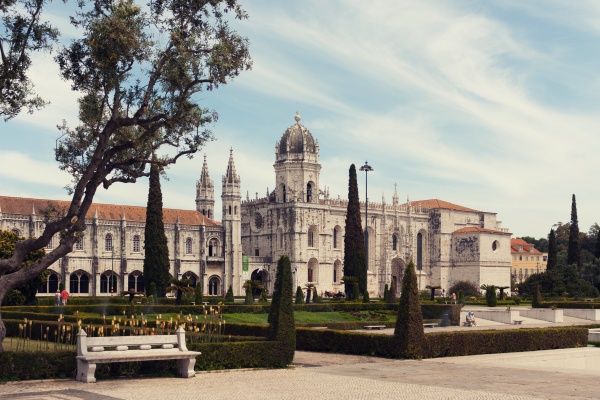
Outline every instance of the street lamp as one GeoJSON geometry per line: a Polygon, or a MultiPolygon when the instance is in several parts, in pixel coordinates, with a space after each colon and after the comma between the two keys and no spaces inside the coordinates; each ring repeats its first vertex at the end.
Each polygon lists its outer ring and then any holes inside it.
{"type": "Polygon", "coordinates": [[[369,255],[368,229],[368,172],[372,172],[373,168],[369,165],[367,160],[364,166],[360,167],[360,171],[365,171],[365,248],[366,264],[366,268],[368,271],[369,255]]]}

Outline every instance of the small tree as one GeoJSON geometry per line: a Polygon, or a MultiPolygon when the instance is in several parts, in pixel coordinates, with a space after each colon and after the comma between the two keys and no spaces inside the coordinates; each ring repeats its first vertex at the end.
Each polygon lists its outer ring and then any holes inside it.
{"type": "Polygon", "coordinates": [[[387,301],[389,294],[389,289],[388,284],[385,284],[383,297],[383,301],[386,302],[387,302],[387,301]]]}
{"type": "MultiPolygon", "coordinates": [[[[350,277],[355,277],[360,291],[365,291],[367,283],[366,260],[364,239],[364,232],[362,226],[358,190],[356,170],[355,165],[351,164],[349,171],[348,196],[348,203],[345,224],[344,247],[344,263],[343,267],[344,275],[350,277]]],[[[345,291],[348,298],[353,297],[353,282],[345,281],[345,291]]]]}
{"type": "Polygon", "coordinates": [[[452,285],[449,289],[449,293],[458,293],[461,291],[463,291],[464,296],[480,296],[481,293],[480,290],[476,284],[470,281],[458,281],[452,285]]]}
{"type": "Polygon", "coordinates": [[[397,301],[397,296],[396,292],[397,292],[396,288],[396,284],[394,280],[392,280],[389,292],[388,291],[388,295],[387,302],[391,304],[395,304],[397,301]]]}
{"type": "Polygon", "coordinates": [[[195,291],[194,287],[192,287],[192,281],[186,279],[182,280],[174,279],[170,279],[171,286],[167,287],[167,292],[175,292],[176,298],[175,305],[182,305],[182,298],[184,293],[191,293],[195,291]]]}
{"type": "Polygon", "coordinates": [[[268,303],[268,301],[265,289],[262,289],[261,294],[259,300],[260,303],[268,303]]]}
{"type": "Polygon", "coordinates": [[[497,303],[496,287],[493,285],[488,285],[484,284],[480,288],[486,291],[486,302],[488,307],[496,307],[497,303]]]}
{"type": "Polygon", "coordinates": [[[532,299],[532,308],[541,308],[542,306],[542,299],[541,295],[540,286],[539,284],[536,284],[535,291],[535,293],[532,299]]]}
{"type": "Polygon", "coordinates": [[[548,246],[548,256],[546,270],[550,271],[556,268],[557,264],[558,257],[557,253],[558,253],[557,249],[556,234],[553,228],[549,233],[548,246]]]}
{"type": "Polygon", "coordinates": [[[306,292],[306,304],[310,304],[311,300],[311,295],[313,287],[314,289],[314,284],[311,283],[307,283],[305,286],[306,292]]]}
{"type": "Polygon", "coordinates": [[[252,305],[254,302],[252,291],[253,291],[252,284],[250,281],[246,281],[245,285],[244,286],[245,291],[246,291],[244,303],[246,305],[252,305]]]}
{"type": "Polygon", "coordinates": [[[226,303],[234,303],[234,297],[233,293],[232,286],[230,285],[227,291],[226,295],[224,299],[226,303]]]}
{"type": "Polygon", "coordinates": [[[150,303],[152,304],[156,304],[157,302],[157,292],[156,283],[152,282],[151,282],[149,286],[149,295],[148,295],[150,303]]]}
{"type": "Polygon", "coordinates": [[[458,303],[464,306],[465,304],[465,296],[463,291],[461,290],[459,290],[458,301],[458,303]]]}
{"type": "Polygon", "coordinates": [[[365,290],[363,294],[363,303],[370,303],[370,299],[368,290],[365,290]]]}
{"type": "Polygon", "coordinates": [[[203,302],[203,293],[201,284],[199,282],[196,284],[195,291],[195,304],[198,305],[202,304],[203,302]]]}
{"type": "Polygon", "coordinates": [[[296,290],[295,304],[305,304],[304,299],[303,291],[301,287],[299,285],[296,290]]]}
{"type": "Polygon", "coordinates": [[[269,326],[268,339],[278,341],[282,347],[282,351],[278,358],[281,362],[281,366],[289,365],[292,361],[294,356],[296,345],[296,334],[293,305],[292,303],[293,291],[293,287],[291,269],[291,262],[287,256],[281,256],[277,264],[276,276],[270,311],[268,318],[269,326]]]}
{"type": "Polygon", "coordinates": [[[398,315],[394,335],[397,346],[399,350],[399,356],[403,358],[419,359],[423,357],[426,344],[426,340],[423,327],[423,320],[420,302],[419,301],[419,292],[416,273],[414,264],[411,260],[406,267],[402,284],[402,291],[398,311],[398,315]]]}
{"type": "Polygon", "coordinates": [[[318,293],[316,287],[313,287],[313,303],[320,304],[318,303],[323,303],[323,299],[322,298],[318,293]]]}

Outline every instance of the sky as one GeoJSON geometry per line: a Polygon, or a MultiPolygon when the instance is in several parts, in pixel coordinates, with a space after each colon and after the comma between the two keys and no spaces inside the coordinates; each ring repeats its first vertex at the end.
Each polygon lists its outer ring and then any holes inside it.
{"type": "MultiPolygon", "coordinates": [[[[195,188],[205,154],[215,189],[217,220],[220,216],[221,176],[225,173],[231,147],[244,198],[264,197],[274,186],[275,145],[300,112],[301,122],[320,143],[321,189],[328,187],[332,197],[347,198],[348,167],[353,163],[358,167],[366,161],[375,169],[368,177],[368,201],[391,203],[395,183],[401,200],[440,199],[474,209],[492,212],[514,236],[546,237],[553,224],[570,222],[571,196],[576,195],[580,231],[585,231],[600,218],[596,202],[600,197],[600,164],[597,155],[600,150],[600,51],[600,1],[428,1],[330,0],[241,1],[250,19],[232,22],[230,26],[249,39],[254,66],[229,84],[202,96],[198,101],[220,114],[212,129],[216,140],[207,144],[192,160],[181,160],[167,171],[169,180],[161,182],[165,208],[195,209],[195,188]]],[[[68,200],[65,188],[71,178],[59,170],[53,153],[63,119],[72,127],[77,123],[77,95],[59,76],[52,55],[36,54],[30,74],[39,94],[52,103],[43,110],[2,123],[0,153],[0,195],[68,200]]],[[[147,199],[147,179],[134,184],[116,184],[97,193],[95,202],[145,206],[147,199]]],[[[60,28],[64,41],[76,35],[61,1],[46,13],[46,18],[60,28]]],[[[359,172],[359,197],[364,202],[365,176],[359,172]]]]}

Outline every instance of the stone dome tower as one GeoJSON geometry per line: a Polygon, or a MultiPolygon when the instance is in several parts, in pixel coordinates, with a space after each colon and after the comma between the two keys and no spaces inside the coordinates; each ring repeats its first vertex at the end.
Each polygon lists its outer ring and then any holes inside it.
{"type": "Polygon", "coordinates": [[[297,112],[295,118],[296,123],[288,128],[276,144],[275,148],[276,160],[274,166],[276,177],[276,184],[277,202],[288,202],[292,201],[307,202],[318,202],[319,192],[319,175],[321,167],[319,163],[319,145],[307,128],[299,123],[301,118],[297,112]]]}

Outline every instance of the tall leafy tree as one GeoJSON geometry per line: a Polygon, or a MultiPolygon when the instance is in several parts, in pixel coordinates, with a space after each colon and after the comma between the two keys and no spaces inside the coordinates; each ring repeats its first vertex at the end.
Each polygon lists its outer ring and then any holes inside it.
{"type": "Polygon", "coordinates": [[[423,357],[426,345],[426,340],[423,327],[423,320],[419,296],[419,292],[415,267],[412,259],[406,267],[402,284],[402,289],[394,335],[398,348],[400,357],[407,358],[419,359],[423,357]]]}
{"type": "Polygon", "coordinates": [[[574,264],[580,267],[582,266],[581,253],[581,248],[580,243],[578,222],[576,200],[574,193],[572,196],[571,223],[570,221],[569,238],[568,244],[567,263],[569,266],[574,264]]]}
{"type": "Polygon", "coordinates": [[[164,297],[169,283],[169,270],[170,266],[168,244],[166,235],[164,230],[163,213],[163,208],[159,166],[153,163],[150,173],[148,200],[146,211],[145,240],[144,250],[145,254],[143,269],[144,281],[148,283],[149,288],[151,283],[156,283],[157,297],[164,297]]]}
{"type": "MultiPolygon", "coordinates": [[[[0,302],[9,291],[38,275],[56,261],[70,252],[85,228],[84,221],[99,186],[107,189],[115,183],[131,183],[150,175],[150,164],[171,165],[183,156],[192,157],[213,135],[208,128],[218,115],[204,104],[207,93],[228,83],[251,65],[247,39],[230,29],[229,20],[244,20],[248,16],[236,0],[164,0],[154,1],[147,7],[130,0],[77,2],[79,9],[71,20],[82,34],[56,55],[61,78],[70,82],[73,90],[79,92],[79,124],[72,129],[65,122],[59,129],[63,134],[57,143],[55,155],[61,169],[71,174],[73,181],[70,189],[71,201],[65,213],[55,220],[48,222],[41,236],[16,242],[14,256],[0,261],[0,302]],[[29,253],[43,248],[60,232],[60,242],[53,250],[27,268],[21,269],[21,264],[29,253]],[[161,154],[160,158],[154,161],[151,154],[161,154]]],[[[7,332],[0,318],[0,345],[7,332]]],[[[22,40],[6,35],[3,42],[22,40]]]]}
{"type": "Polygon", "coordinates": [[[557,252],[556,235],[554,229],[551,229],[549,234],[548,245],[548,251],[547,270],[552,270],[556,268],[557,262],[557,252]]]}
{"type": "MultiPolygon", "coordinates": [[[[364,236],[362,227],[358,191],[356,168],[353,163],[349,170],[348,199],[348,203],[345,224],[344,249],[344,276],[357,278],[359,292],[364,292],[367,288],[367,279],[365,253],[364,236]]],[[[345,291],[348,298],[352,297],[353,286],[347,282],[345,285],[345,291]]]]}
{"type": "Polygon", "coordinates": [[[2,25],[3,31],[0,32],[0,55],[2,63],[0,65],[0,116],[6,120],[15,117],[25,108],[30,113],[44,106],[46,102],[36,95],[31,81],[27,73],[32,63],[31,56],[33,52],[50,50],[57,40],[59,32],[47,22],[42,21],[42,12],[48,0],[0,0],[0,9],[2,16],[2,25]]]}

